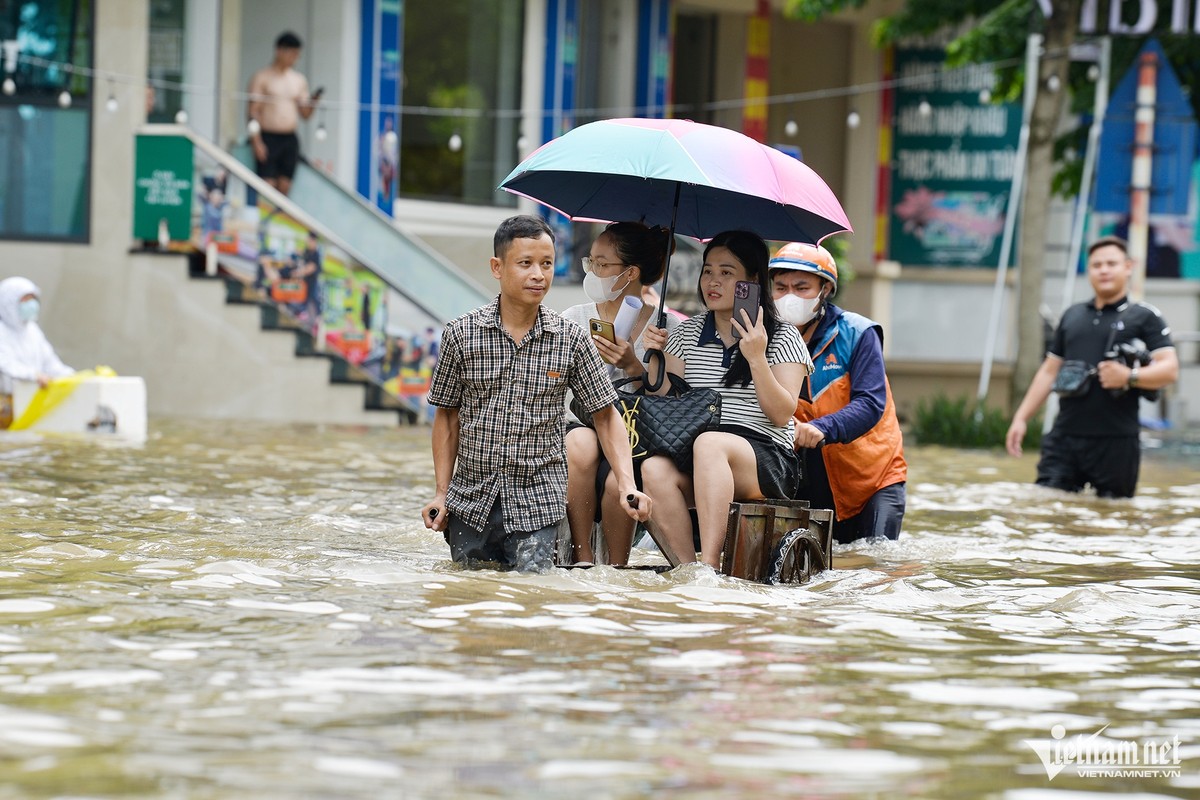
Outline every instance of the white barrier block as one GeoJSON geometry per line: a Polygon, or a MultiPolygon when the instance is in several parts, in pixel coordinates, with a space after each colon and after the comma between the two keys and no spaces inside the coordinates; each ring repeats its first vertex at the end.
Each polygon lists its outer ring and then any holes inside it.
{"type": "MultiPolygon", "coordinates": [[[[44,432],[101,435],[115,435],[125,440],[144,441],[147,436],[147,412],[145,383],[141,377],[114,376],[110,377],[95,376],[82,379],[72,393],[57,406],[37,420],[27,430],[44,432]]],[[[14,381],[13,403],[15,420],[19,419],[38,390],[36,382],[14,381]]]]}

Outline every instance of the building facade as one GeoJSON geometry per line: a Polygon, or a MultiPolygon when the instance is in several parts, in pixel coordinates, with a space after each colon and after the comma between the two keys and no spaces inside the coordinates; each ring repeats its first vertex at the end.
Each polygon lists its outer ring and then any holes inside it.
{"type": "MultiPolygon", "coordinates": [[[[275,36],[290,29],[305,43],[297,68],[324,91],[321,107],[299,132],[309,163],[362,194],[407,233],[425,242],[488,287],[492,232],[500,218],[532,206],[495,187],[525,154],[577,124],[614,116],[674,116],[745,130],[801,158],[823,176],[841,200],[856,230],[844,238],[843,259],[855,276],[839,302],[884,322],[898,403],[904,412],[932,388],[955,394],[975,390],[995,272],[982,249],[963,246],[960,238],[897,260],[896,236],[907,224],[894,215],[905,170],[942,145],[919,144],[931,126],[961,124],[984,133],[968,146],[960,129],[949,146],[988,153],[947,163],[969,181],[992,177],[985,164],[1003,164],[1009,140],[988,144],[985,133],[1016,138],[1009,117],[965,102],[980,91],[967,77],[952,83],[939,106],[934,91],[894,91],[891,83],[937,55],[878,51],[870,45],[870,24],[896,3],[882,1],[816,25],[783,19],[781,2],[757,0],[351,0],[15,0],[4,5],[5,77],[13,79],[0,100],[0,275],[26,274],[48,295],[43,324],[68,364],[104,363],[148,379],[152,413],[203,413],[204,405],[181,396],[198,388],[180,374],[222,354],[171,350],[149,332],[159,307],[198,321],[205,315],[157,280],[161,262],[130,252],[134,134],[146,122],[180,122],[225,150],[245,146],[247,84],[252,73],[270,62],[275,36]],[[978,263],[952,263],[969,250],[978,263]]],[[[1196,281],[1172,280],[1147,293],[1181,329],[1196,329],[1196,281]]],[[[1049,253],[1047,297],[1054,297],[1064,274],[1070,208],[1063,205],[1049,253]]],[[[956,210],[969,206],[983,228],[994,225],[995,192],[949,187],[956,210]]],[[[1007,394],[1005,362],[1013,358],[1012,303],[1008,301],[991,398],[1001,405],[1007,394]]],[[[569,274],[562,279],[561,307],[574,302],[569,274]]],[[[575,225],[584,247],[593,230],[575,225]]]]}

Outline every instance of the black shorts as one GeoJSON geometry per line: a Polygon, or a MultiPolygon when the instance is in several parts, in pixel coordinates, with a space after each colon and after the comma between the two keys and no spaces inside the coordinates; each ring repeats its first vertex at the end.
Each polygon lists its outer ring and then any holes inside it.
{"type": "Polygon", "coordinates": [[[294,133],[273,133],[264,131],[260,134],[267,151],[266,161],[256,161],[257,174],[264,178],[286,178],[290,180],[294,175],[298,163],[300,151],[298,136],[294,133]]]}
{"type": "MultiPolygon", "coordinates": [[[[607,479],[611,472],[611,467],[606,457],[601,453],[600,461],[598,465],[596,480],[597,499],[595,517],[596,522],[601,522],[601,502],[605,491],[607,479]]],[[[644,459],[636,459],[632,462],[635,484],[639,491],[643,491],[642,466],[644,459]]]]}
{"type": "Polygon", "coordinates": [[[802,483],[802,472],[799,458],[793,449],[784,447],[767,436],[745,427],[734,425],[719,425],[716,430],[734,434],[746,439],[754,450],[759,487],[765,499],[796,499],[802,483]]]}
{"type": "Polygon", "coordinates": [[[1066,435],[1053,430],[1043,438],[1037,472],[1036,484],[1071,492],[1079,492],[1089,483],[1100,497],[1121,498],[1132,497],[1135,491],[1140,468],[1140,443],[1137,436],[1106,437],[1086,437],[1066,435]]]}

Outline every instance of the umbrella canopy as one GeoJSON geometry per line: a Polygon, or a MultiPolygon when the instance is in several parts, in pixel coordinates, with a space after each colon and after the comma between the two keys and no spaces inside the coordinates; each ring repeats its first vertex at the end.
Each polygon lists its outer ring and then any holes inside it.
{"type": "Polygon", "coordinates": [[[675,232],[706,240],[725,230],[749,230],[768,240],[817,242],[831,234],[852,229],[838,199],[816,172],[800,161],[735,131],[685,120],[632,118],[604,120],[582,125],[543,145],[518,165],[499,187],[547,206],[576,221],[636,221],[673,228],[675,232]]]}

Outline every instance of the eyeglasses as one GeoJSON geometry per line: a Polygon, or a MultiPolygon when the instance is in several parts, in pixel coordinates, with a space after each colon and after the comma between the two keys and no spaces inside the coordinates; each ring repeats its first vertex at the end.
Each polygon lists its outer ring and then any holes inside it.
{"type": "Polygon", "coordinates": [[[613,266],[620,266],[625,267],[630,266],[623,262],[619,262],[601,263],[589,256],[584,256],[582,259],[582,265],[585,272],[594,272],[597,270],[603,270],[613,266]]]}

